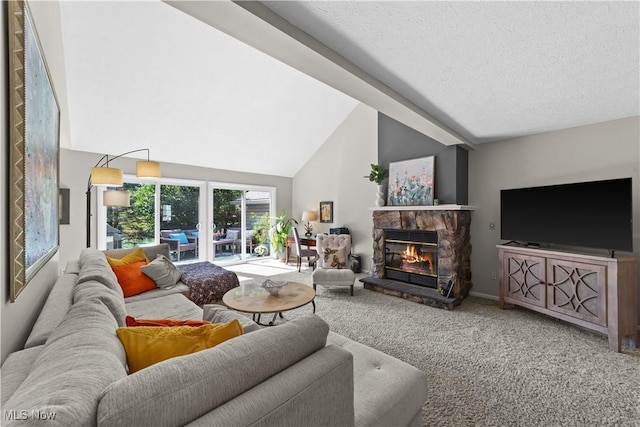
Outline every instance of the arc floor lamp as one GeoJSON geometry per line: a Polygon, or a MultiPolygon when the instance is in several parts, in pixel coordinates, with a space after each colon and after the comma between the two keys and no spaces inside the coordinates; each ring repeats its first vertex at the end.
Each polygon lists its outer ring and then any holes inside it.
{"type": "MultiPolygon", "coordinates": [[[[96,164],[92,169],[88,181],[86,195],[86,247],[91,247],[91,194],[93,186],[120,187],[123,185],[123,170],[111,167],[110,162],[121,157],[138,152],[147,151],[147,160],[139,160],[136,164],[136,176],[140,178],[161,178],[160,164],[157,162],[149,160],[149,148],[144,148],[127,152],[114,156],[104,155],[96,164]]],[[[104,191],[103,206],[129,206],[129,193],[125,190],[108,190],[104,191]]]]}

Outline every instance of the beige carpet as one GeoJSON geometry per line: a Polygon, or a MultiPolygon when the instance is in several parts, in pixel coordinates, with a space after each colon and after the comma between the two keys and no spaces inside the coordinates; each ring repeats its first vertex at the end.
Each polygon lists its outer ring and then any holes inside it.
{"type": "MultiPolygon", "coordinates": [[[[625,348],[622,354],[609,351],[606,337],[521,308],[498,310],[496,302],[470,297],[452,312],[433,308],[363,289],[358,280],[355,295],[350,298],[348,288],[318,289],[317,314],[327,322],[333,331],[392,355],[417,367],[425,373],[432,393],[422,409],[425,426],[640,426],[640,350],[625,348]]],[[[267,276],[273,280],[287,280],[310,284],[311,268],[306,268],[299,274],[295,268],[273,261],[259,266],[230,268],[249,281],[261,282],[267,276]]],[[[312,307],[306,306],[285,314],[288,319],[310,313],[312,307]]]]}

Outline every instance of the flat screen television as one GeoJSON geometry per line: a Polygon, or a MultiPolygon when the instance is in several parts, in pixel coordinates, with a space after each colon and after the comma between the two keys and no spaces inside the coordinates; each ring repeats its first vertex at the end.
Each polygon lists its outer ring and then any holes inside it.
{"type": "Polygon", "coordinates": [[[632,178],[616,179],[545,186],[501,190],[501,239],[530,244],[553,244],[603,249],[633,252],[632,210],[632,178]]]}

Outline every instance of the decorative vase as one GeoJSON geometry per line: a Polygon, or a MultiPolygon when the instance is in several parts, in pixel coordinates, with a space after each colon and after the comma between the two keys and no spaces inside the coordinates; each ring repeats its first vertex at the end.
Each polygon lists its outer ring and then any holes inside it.
{"type": "Polygon", "coordinates": [[[384,192],[383,188],[385,187],[381,184],[380,183],[377,187],[376,201],[375,204],[377,207],[381,207],[385,205],[384,192]]]}

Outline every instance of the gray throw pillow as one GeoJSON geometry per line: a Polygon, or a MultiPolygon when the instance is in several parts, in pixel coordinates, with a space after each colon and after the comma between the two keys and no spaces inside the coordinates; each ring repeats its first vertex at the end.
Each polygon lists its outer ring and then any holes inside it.
{"type": "Polygon", "coordinates": [[[153,280],[154,280],[158,288],[165,289],[169,289],[175,286],[181,277],[181,273],[169,259],[163,255],[159,254],[155,260],[148,264],[141,267],[142,272],[153,280]]]}

